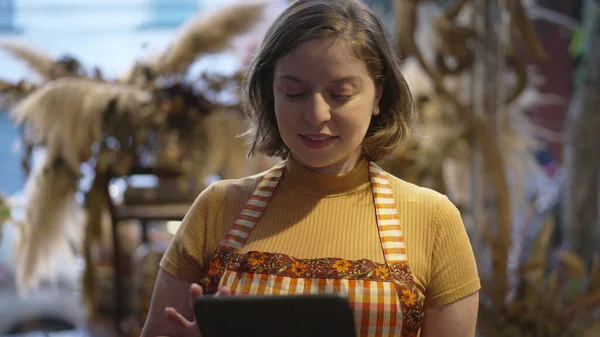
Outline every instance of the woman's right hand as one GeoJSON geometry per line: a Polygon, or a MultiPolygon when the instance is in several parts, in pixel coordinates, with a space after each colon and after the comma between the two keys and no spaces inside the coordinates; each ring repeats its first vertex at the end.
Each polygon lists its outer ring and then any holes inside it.
{"type": "MultiPolygon", "coordinates": [[[[172,325],[174,329],[178,332],[178,336],[191,337],[201,337],[200,330],[197,324],[197,320],[194,314],[194,321],[189,321],[175,309],[170,307],[164,309],[168,320],[172,325]]],[[[192,313],[193,311],[194,302],[196,298],[204,295],[202,287],[194,282],[189,289],[189,303],[192,313]]],[[[214,296],[225,295],[230,295],[231,291],[229,288],[221,287],[214,296]]]]}

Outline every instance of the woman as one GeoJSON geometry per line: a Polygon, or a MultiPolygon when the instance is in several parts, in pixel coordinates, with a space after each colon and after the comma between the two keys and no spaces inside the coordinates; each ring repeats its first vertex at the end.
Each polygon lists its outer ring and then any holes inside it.
{"type": "Polygon", "coordinates": [[[372,163],[385,157],[406,136],[413,111],[413,100],[381,23],[366,5],[357,0],[303,0],[293,2],[276,20],[266,34],[260,50],[245,80],[246,108],[253,123],[247,134],[253,138],[252,150],[286,159],[270,171],[243,179],[216,182],[201,193],[185,218],[162,261],[148,318],[142,336],[169,335],[199,336],[189,300],[203,294],[219,292],[239,295],[341,292],[348,296],[355,311],[357,330],[360,336],[414,336],[437,337],[474,336],[480,284],[472,250],[458,211],[446,197],[434,191],[413,185],[389,175],[372,163]]]}

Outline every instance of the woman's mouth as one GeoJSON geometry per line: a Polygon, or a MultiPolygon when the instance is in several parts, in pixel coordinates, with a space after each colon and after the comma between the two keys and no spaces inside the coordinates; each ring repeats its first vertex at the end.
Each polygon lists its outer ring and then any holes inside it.
{"type": "Polygon", "coordinates": [[[335,136],[323,134],[310,134],[308,135],[300,135],[301,138],[305,146],[311,149],[321,149],[326,147],[333,143],[333,142],[339,138],[338,136],[335,136]]]}

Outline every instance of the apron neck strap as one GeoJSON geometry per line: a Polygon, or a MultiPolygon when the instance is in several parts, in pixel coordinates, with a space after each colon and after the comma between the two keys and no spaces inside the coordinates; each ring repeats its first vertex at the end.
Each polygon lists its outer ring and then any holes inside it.
{"type": "MultiPolygon", "coordinates": [[[[398,263],[407,261],[406,250],[395,200],[387,173],[373,163],[369,163],[370,178],[373,194],[376,216],[380,238],[385,257],[387,263],[398,263]]],[[[225,238],[222,242],[220,248],[230,250],[237,250],[243,246],[247,238],[262,214],[280,181],[287,164],[286,160],[268,171],[255,189],[225,238]]]]}

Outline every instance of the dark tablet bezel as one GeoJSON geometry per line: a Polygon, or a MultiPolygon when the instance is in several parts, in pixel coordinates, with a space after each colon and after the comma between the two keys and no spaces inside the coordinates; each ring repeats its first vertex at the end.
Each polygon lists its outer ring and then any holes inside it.
{"type": "Polygon", "coordinates": [[[225,296],[206,296],[197,298],[194,303],[194,311],[203,337],[260,337],[322,337],[356,337],[354,315],[347,299],[336,295],[284,295],[262,296],[225,296]]]}

